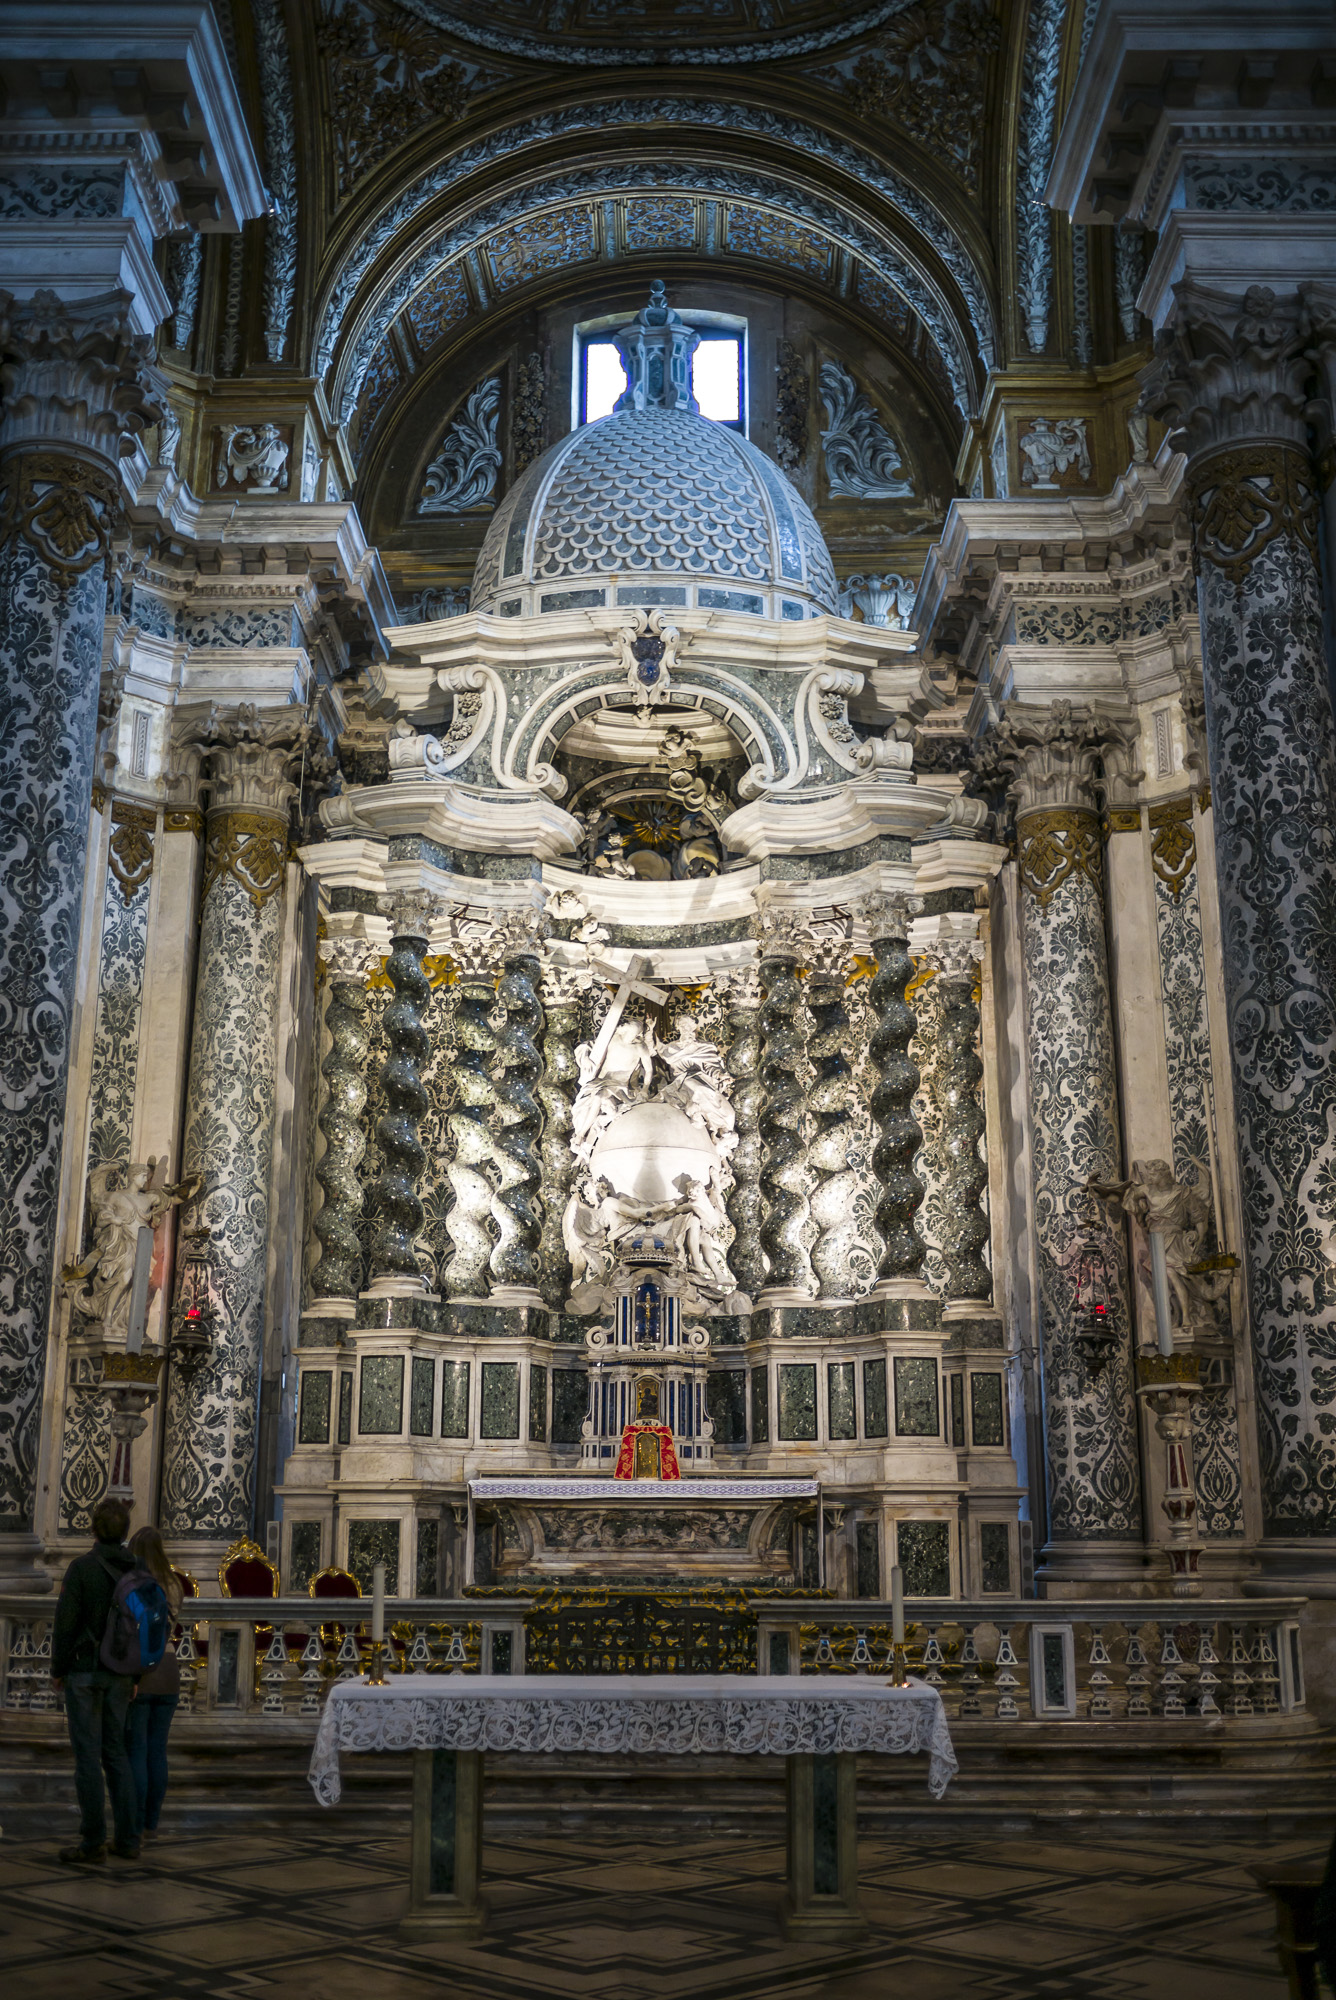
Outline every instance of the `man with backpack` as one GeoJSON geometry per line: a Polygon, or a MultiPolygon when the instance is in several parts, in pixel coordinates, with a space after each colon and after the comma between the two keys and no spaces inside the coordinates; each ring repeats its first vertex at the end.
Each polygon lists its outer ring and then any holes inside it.
{"type": "Polygon", "coordinates": [[[123,1544],[130,1516],[121,1500],[106,1497],[92,1510],[94,1548],[71,1563],[65,1575],[55,1617],[51,1669],[54,1686],[63,1689],[81,1819],[80,1843],[60,1852],[62,1863],[101,1863],[107,1855],[104,1774],[111,1799],[115,1855],[132,1860],[139,1855],[135,1790],[126,1744],[126,1719],[138,1678],[161,1658],[167,1631],[167,1604],[160,1585],[123,1544]]]}

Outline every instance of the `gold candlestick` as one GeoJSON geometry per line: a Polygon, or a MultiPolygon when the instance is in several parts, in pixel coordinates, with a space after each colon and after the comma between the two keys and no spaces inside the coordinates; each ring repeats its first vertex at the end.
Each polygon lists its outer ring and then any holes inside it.
{"type": "Polygon", "coordinates": [[[904,1640],[892,1643],[892,1679],[890,1685],[900,1687],[907,1685],[907,1676],[906,1665],[907,1647],[904,1640]]]}
{"type": "Polygon", "coordinates": [[[386,1681],[385,1668],[387,1649],[383,1643],[377,1641],[372,1643],[369,1670],[365,1678],[365,1684],[375,1686],[384,1686],[386,1681]]]}

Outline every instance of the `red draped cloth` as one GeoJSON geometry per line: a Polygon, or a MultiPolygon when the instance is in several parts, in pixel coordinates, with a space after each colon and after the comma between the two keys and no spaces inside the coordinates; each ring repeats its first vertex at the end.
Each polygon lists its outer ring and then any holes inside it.
{"type": "Polygon", "coordinates": [[[624,1430],[613,1477],[620,1480],[632,1480],[634,1475],[635,1439],[647,1434],[657,1437],[659,1446],[660,1478],[664,1480],[679,1480],[681,1476],[674,1446],[672,1432],[666,1425],[641,1420],[627,1425],[624,1430]]]}

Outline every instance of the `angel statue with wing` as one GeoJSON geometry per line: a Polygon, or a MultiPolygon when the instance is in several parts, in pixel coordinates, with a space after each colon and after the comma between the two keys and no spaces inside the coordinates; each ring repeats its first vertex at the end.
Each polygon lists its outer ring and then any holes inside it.
{"type": "Polygon", "coordinates": [[[124,1338],[129,1328],[130,1306],[141,1229],[152,1233],[171,1208],[194,1197],[202,1184],[202,1176],[194,1173],[178,1184],[152,1185],[159,1162],[151,1157],[146,1164],[103,1163],[89,1175],[89,1199],[93,1220],[93,1244],[80,1262],[62,1268],[62,1283],[70,1294],[73,1309],[88,1321],[99,1323],[104,1339],[124,1338]]]}

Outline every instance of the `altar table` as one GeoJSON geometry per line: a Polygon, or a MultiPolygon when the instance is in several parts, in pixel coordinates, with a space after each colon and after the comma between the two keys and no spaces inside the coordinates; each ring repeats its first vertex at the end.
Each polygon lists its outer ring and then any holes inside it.
{"type": "Polygon", "coordinates": [[[855,1773],[857,1753],[928,1755],[928,1792],[940,1800],[958,1766],[937,1691],[918,1680],[897,1689],[869,1676],[448,1676],[395,1674],[378,1688],[359,1679],[335,1683],[322,1714],[308,1775],[319,1802],[332,1806],[340,1796],[339,1753],[414,1752],[414,1774],[409,1935],[476,1930],[484,1919],[479,1897],[482,1820],[482,1761],[485,1751],[620,1754],[772,1754],[787,1759],[787,1928],[791,1934],[846,1940],[861,1933],[857,1888],[855,1773]]]}

